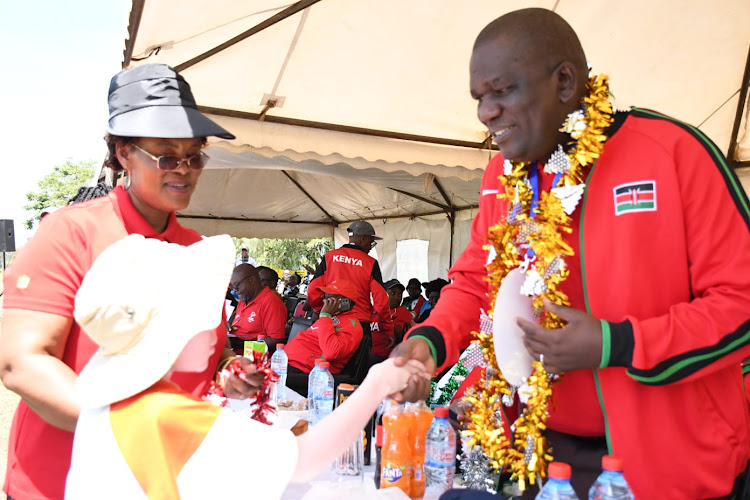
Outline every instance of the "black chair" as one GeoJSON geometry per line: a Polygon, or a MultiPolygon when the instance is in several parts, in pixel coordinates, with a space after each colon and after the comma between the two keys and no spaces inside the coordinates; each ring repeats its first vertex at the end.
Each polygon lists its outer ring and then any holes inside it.
{"type": "Polygon", "coordinates": [[[291,325],[287,338],[286,343],[290,342],[298,333],[307,329],[311,326],[313,322],[312,319],[299,316],[295,318],[291,325]]]}
{"type": "Polygon", "coordinates": [[[288,312],[287,318],[291,318],[293,315],[297,305],[301,299],[298,297],[287,297],[283,299],[283,300],[288,312]]]}
{"type": "Polygon", "coordinates": [[[367,374],[368,368],[369,357],[372,341],[371,336],[364,336],[359,347],[352,357],[339,374],[333,375],[335,388],[341,383],[345,383],[353,385],[357,385],[361,384],[367,374]]]}

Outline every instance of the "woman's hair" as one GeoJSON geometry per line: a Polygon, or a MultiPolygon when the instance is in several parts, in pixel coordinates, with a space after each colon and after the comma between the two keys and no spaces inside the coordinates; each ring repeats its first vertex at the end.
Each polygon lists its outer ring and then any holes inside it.
{"type": "Polygon", "coordinates": [[[131,137],[127,137],[117,136],[106,133],[104,139],[107,145],[108,153],[104,163],[105,166],[110,168],[113,172],[119,172],[124,170],[117,157],[116,150],[116,144],[128,144],[134,142],[135,138],[131,137]]]}
{"type": "MultiPolygon", "coordinates": [[[[104,139],[107,145],[108,153],[104,163],[105,166],[110,168],[115,172],[119,172],[124,170],[117,157],[116,150],[117,144],[129,144],[134,142],[138,138],[112,135],[106,132],[104,139]]],[[[207,144],[207,138],[203,137],[201,140],[201,147],[205,147],[207,144]]]]}

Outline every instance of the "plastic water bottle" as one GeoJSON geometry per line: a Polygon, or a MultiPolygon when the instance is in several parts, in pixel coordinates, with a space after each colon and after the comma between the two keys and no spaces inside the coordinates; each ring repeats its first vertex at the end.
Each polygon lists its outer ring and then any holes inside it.
{"type": "Polygon", "coordinates": [[[275,400],[286,399],[286,386],[288,363],[288,357],[284,350],[285,344],[281,343],[276,345],[276,350],[271,359],[271,368],[275,373],[279,375],[279,378],[275,385],[276,396],[275,400]]]}
{"type": "Polygon", "coordinates": [[[334,381],[333,377],[329,371],[329,363],[324,361],[319,364],[320,372],[315,376],[313,388],[314,410],[316,423],[320,421],[332,412],[334,400],[334,381]]]}
{"type": "Polygon", "coordinates": [[[579,500],[570,482],[571,473],[571,469],[570,465],[562,462],[553,462],[549,464],[548,472],[549,479],[535,498],[537,500],[579,500]]]}
{"type": "Polygon", "coordinates": [[[307,393],[308,403],[308,420],[311,426],[316,423],[315,417],[315,413],[313,393],[313,386],[315,378],[320,371],[319,364],[324,360],[320,359],[315,359],[314,361],[315,365],[311,371],[308,376],[308,389],[307,393]]]}
{"type": "Polygon", "coordinates": [[[623,460],[619,457],[607,455],[602,458],[602,467],[603,471],[591,487],[588,496],[589,500],[633,500],[634,496],[622,473],[623,469],[623,460]]]}
{"type": "Polygon", "coordinates": [[[427,432],[425,447],[425,461],[424,465],[425,477],[425,496],[438,496],[443,492],[453,487],[455,472],[456,442],[456,434],[448,420],[449,410],[445,407],[437,407],[435,411],[435,417],[427,432]]]}

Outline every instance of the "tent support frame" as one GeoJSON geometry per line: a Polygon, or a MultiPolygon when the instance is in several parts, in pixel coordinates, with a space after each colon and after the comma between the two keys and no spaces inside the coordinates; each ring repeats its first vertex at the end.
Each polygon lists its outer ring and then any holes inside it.
{"type": "MultiPolygon", "coordinates": [[[[738,140],[739,130],[745,109],[750,81],[750,48],[749,46],[743,77],[741,84],[737,108],[727,155],[729,162],[735,169],[744,166],[750,166],[750,161],[741,161],[735,158],[738,146],[738,140]]],[[[746,118],[750,121],[750,115],[746,118]]]]}
{"type": "Polygon", "coordinates": [[[311,6],[321,0],[300,0],[262,22],[256,25],[242,33],[219,45],[195,57],[176,66],[175,69],[180,72],[222,51],[279,22],[311,6]]]}
{"type": "Polygon", "coordinates": [[[300,183],[293,178],[286,170],[280,170],[300,191],[322,211],[331,222],[333,226],[338,226],[339,222],[324,209],[306,190],[302,187],[300,183]]]}
{"type": "MultiPolygon", "coordinates": [[[[488,150],[487,141],[475,142],[412,134],[350,126],[292,118],[275,116],[265,114],[263,121],[273,123],[333,131],[368,136],[381,137],[409,141],[460,147],[483,150],[488,150]]],[[[198,105],[198,110],[203,113],[255,121],[260,121],[261,114],[198,105]]],[[[496,145],[491,144],[491,149],[498,149],[496,145]]]]}

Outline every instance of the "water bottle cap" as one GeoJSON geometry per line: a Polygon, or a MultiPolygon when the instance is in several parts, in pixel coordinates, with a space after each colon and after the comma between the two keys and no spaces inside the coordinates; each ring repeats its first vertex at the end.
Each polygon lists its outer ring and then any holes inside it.
{"type": "Polygon", "coordinates": [[[322,369],[325,370],[329,369],[330,363],[326,361],[321,361],[320,365],[318,366],[322,369]]]}
{"type": "Polygon", "coordinates": [[[258,334],[257,339],[260,340],[265,340],[266,336],[262,334],[258,334]]]}
{"type": "Polygon", "coordinates": [[[624,463],[623,459],[617,456],[610,455],[606,455],[602,457],[602,467],[604,470],[622,472],[623,470],[624,463]]]}
{"type": "Polygon", "coordinates": [[[549,464],[548,470],[548,474],[550,478],[566,480],[571,478],[571,468],[569,464],[561,462],[553,462],[549,464]]]}
{"type": "Polygon", "coordinates": [[[440,418],[448,418],[449,414],[449,409],[446,407],[439,407],[435,408],[435,417],[440,418]]]}
{"type": "Polygon", "coordinates": [[[322,359],[318,358],[314,360],[315,365],[320,365],[320,364],[322,361],[322,359]]]}
{"type": "Polygon", "coordinates": [[[283,350],[285,346],[285,344],[284,343],[280,343],[276,345],[276,349],[279,350],[283,350]]]}

